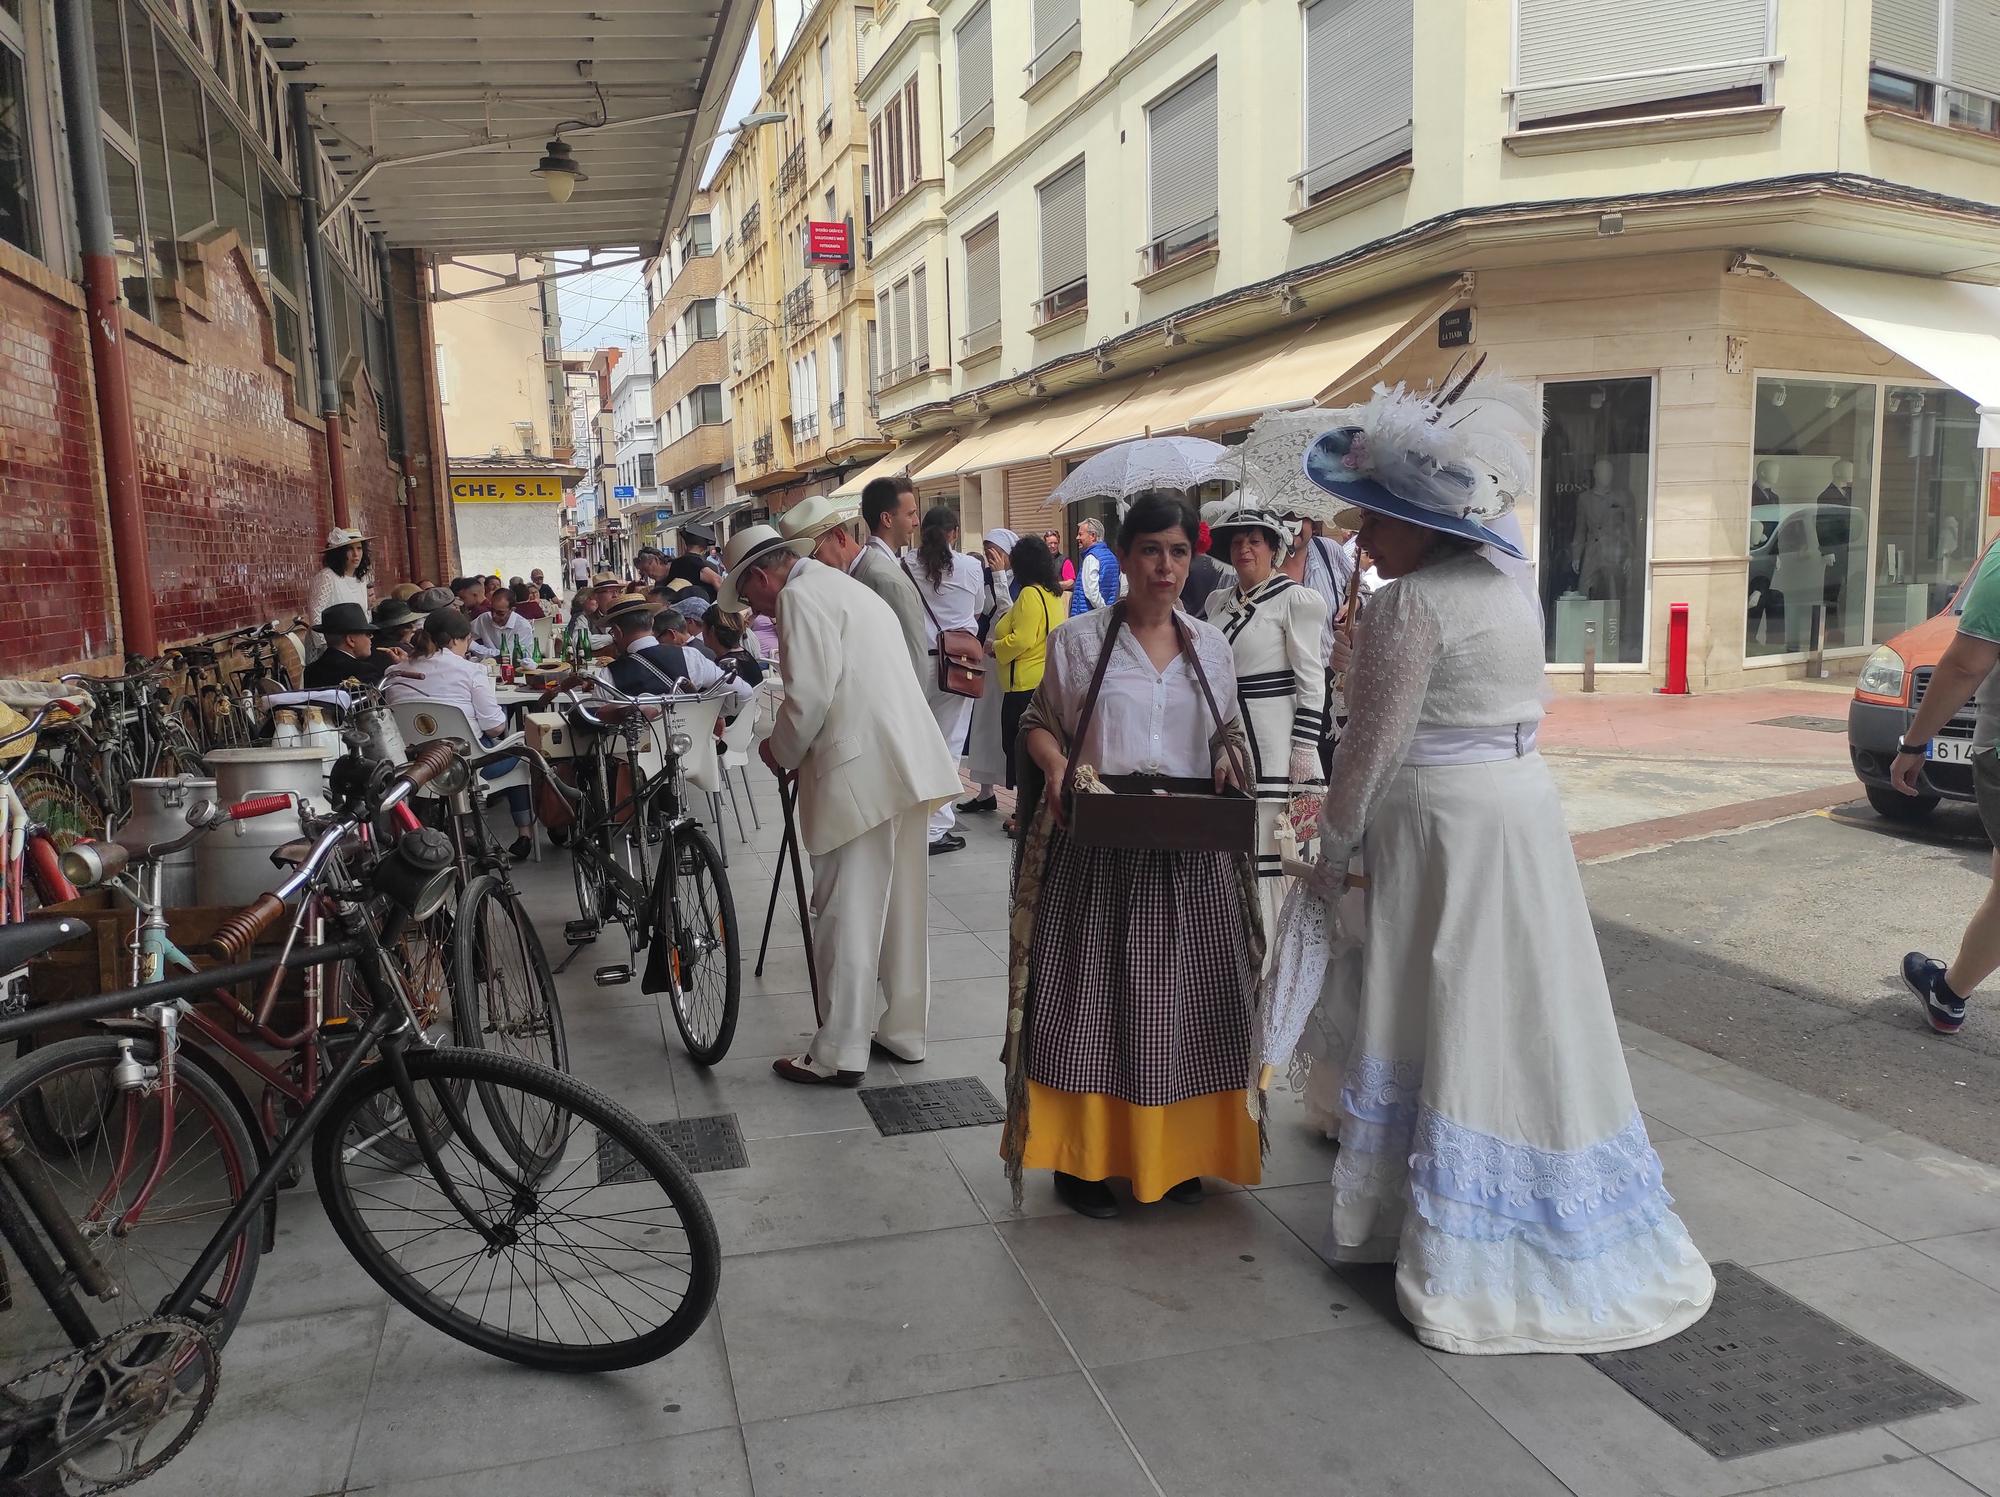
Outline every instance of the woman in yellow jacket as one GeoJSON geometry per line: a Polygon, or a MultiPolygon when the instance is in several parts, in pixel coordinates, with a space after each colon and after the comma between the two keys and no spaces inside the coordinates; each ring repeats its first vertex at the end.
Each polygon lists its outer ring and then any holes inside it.
{"type": "MultiPolygon", "coordinates": [[[[1044,540],[1033,535],[1019,538],[1010,554],[1014,583],[1018,590],[1012,608],[996,623],[992,646],[1004,689],[1000,723],[1007,789],[1015,788],[1015,746],[1019,723],[1044,675],[1048,636],[1067,618],[1067,606],[1060,593],[1055,560],[1044,540]]],[[[1010,819],[1005,828],[1010,836],[1016,833],[1016,822],[1010,819]]]]}

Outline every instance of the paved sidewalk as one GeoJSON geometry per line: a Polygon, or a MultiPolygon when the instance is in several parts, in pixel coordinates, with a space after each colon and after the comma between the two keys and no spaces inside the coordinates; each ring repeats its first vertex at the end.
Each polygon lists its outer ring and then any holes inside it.
{"type": "MultiPolygon", "coordinates": [[[[1007,1494],[1412,1494],[1417,1497],[1785,1492],[1804,1497],[1967,1497],[2000,1489],[2000,1174],[1640,1029],[1628,1033],[1633,1077],[1683,1214],[1704,1251],[1742,1264],[1973,1399],[1964,1407],[1727,1462],[1711,1458],[1588,1363],[1573,1357],[1452,1358],[1420,1349],[1397,1318],[1383,1270],[1335,1274],[1316,1256],[1332,1152],[1282,1099],[1264,1186],[1093,1223],[1062,1210],[1043,1176],[1031,1178],[1024,1215],[1011,1215],[993,1127],[881,1138],[854,1093],[790,1088],[769,1075],[769,1057],[799,1047],[812,1023],[799,935],[782,911],[763,982],[749,979],[776,847],[773,809],[762,795],[765,825],[750,851],[728,838],[746,952],[744,1013],[731,1056],[711,1073],[690,1065],[653,1000],[591,986],[587,951],[561,982],[576,1072],[651,1120],[734,1112],[748,1141],[749,1168],[701,1175],[728,1253],[718,1310],[694,1340],[664,1362],[623,1374],[578,1379],[533,1373],[482,1357],[392,1307],[334,1243],[309,1185],[288,1194],[244,1324],[226,1348],[220,1402],[191,1448],[143,1492],[294,1497],[351,1490],[377,1497],[581,1497],[1007,1494]]],[[[976,1075],[999,1093],[1006,849],[994,817],[972,817],[966,851],[932,863],[933,1046],[923,1066],[874,1066],[870,1083],[976,1075]]],[[[573,895],[561,857],[522,870],[553,950],[573,895]]]]}

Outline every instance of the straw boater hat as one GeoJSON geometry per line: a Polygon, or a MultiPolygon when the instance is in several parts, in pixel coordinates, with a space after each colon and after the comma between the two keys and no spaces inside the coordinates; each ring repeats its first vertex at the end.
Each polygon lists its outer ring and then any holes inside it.
{"type": "Polygon", "coordinates": [[[789,509],[779,520],[778,529],[785,540],[814,543],[830,531],[851,523],[859,517],[858,508],[836,503],[827,496],[815,495],[789,509]]]}
{"type": "Polygon", "coordinates": [[[811,551],[812,539],[788,538],[770,525],[760,524],[748,527],[731,538],[724,549],[725,576],[717,601],[718,606],[728,613],[747,606],[737,589],[745,567],[776,551],[784,551],[798,557],[811,551]]]}
{"type": "Polygon", "coordinates": [[[360,529],[335,526],[328,532],[324,549],[331,550],[366,541],[370,538],[360,529]]]}
{"type": "MultiPolygon", "coordinates": [[[[1527,485],[1526,458],[1542,416],[1533,388],[1492,375],[1481,377],[1482,359],[1465,378],[1423,391],[1377,386],[1369,403],[1327,413],[1331,428],[1306,449],[1303,468],[1311,482],[1360,511],[1373,512],[1490,547],[1511,558],[1524,558],[1519,541],[1492,528],[1527,485]]],[[[1348,529],[1359,521],[1350,511],[1335,517],[1348,529]]]]}
{"type": "Polygon", "coordinates": [[[644,594],[628,593],[613,600],[597,617],[601,624],[628,627],[642,624],[649,629],[658,610],[644,594]]]}

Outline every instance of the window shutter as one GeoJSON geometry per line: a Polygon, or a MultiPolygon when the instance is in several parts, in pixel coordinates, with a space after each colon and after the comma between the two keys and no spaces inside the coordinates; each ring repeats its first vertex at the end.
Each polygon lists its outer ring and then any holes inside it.
{"type": "Polygon", "coordinates": [[[1084,278],[1086,273],[1087,247],[1085,196],[1085,164],[1081,159],[1039,188],[1041,219],[1041,276],[1043,293],[1048,294],[1084,278]]]}
{"type": "Polygon", "coordinates": [[[1413,0],[1314,0],[1305,11],[1305,198],[1408,152],[1412,144],[1413,0]]]}
{"type": "Polygon", "coordinates": [[[844,340],[841,334],[833,334],[829,341],[828,368],[828,389],[830,401],[838,401],[843,397],[845,390],[844,340]]]}
{"type": "Polygon", "coordinates": [[[2000,0],[1956,0],[1952,13],[1951,54],[1948,80],[1990,95],[2000,95],[2000,0]]]}
{"type": "Polygon", "coordinates": [[[1149,109],[1150,232],[1155,239],[1216,217],[1218,201],[1217,75],[1213,67],[1149,109]]]}
{"type": "Polygon", "coordinates": [[[855,13],[855,46],[857,63],[856,72],[857,79],[867,72],[868,64],[866,37],[866,29],[873,21],[873,10],[857,9],[855,13]]]}
{"type": "Polygon", "coordinates": [[[1891,70],[1929,76],[1939,75],[1939,0],[1874,0],[1871,33],[1871,59],[1891,70]]]}
{"type": "Polygon", "coordinates": [[[980,4],[956,30],[958,73],[958,116],[961,125],[993,102],[993,89],[990,4],[980,4]]]}
{"type": "Polygon", "coordinates": [[[1000,274],[998,220],[994,219],[964,238],[968,332],[976,332],[997,324],[1001,319],[1000,274]]]}
{"type": "Polygon", "coordinates": [[[1080,18],[1080,0],[1033,0],[1033,47],[1038,55],[1056,43],[1070,27],[1077,24],[1080,18]]]}
{"type": "Polygon", "coordinates": [[[910,360],[909,338],[911,327],[909,282],[905,280],[897,282],[892,291],[893,355],[892,371],[899,374],[904,371],[910,360]]]}
{"type": "Polygon", "coordinates": [[[886,184],[885,165],[882,137],[882,119],[878,115],[870,124],[870,149],[872,168],[871,176],[874,182],[886,184]]]}
{"type": "Polygon", "coordinates": [[[909,179],[912,186],[922,178],[918,85],[917,79],[913,76],[906,85],[905,94],[909,147],[909,179]]]}
{"type": "Polygon", "coordinates": [[[929,338],[930,333],[926,267],[918,266],[912,272],[910,279],[910,297],[914,322],[912,333],[912,350],[914,359],[920,365],[928,367],[930,349],[929,338]]]}
{"type": "Polygon", "coordinates": [[[1769,0],[1627,0],[1612,6],[1597,0],[1518,0],[1517,70],[1519,121],[1527,122],[1763,84],[1768,69],[1743,61],[1770,54],[1769,0]],[[1548,84],[1649,69],[1713,64],[1667,75],[1605,83],[1587,82],[1552,88],[1548,84]]]}

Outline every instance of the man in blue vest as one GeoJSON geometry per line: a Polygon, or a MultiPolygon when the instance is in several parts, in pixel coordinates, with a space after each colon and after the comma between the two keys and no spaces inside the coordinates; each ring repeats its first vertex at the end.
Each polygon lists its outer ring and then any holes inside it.
{"type": "Polygon", "coordinates": [[[1115,554],[1105,541],[1103,523],[1093,518],[1085,518],[1077,525],[1076,538],[1081,553],[1076,583],[1070,599],[1070,615],[1074,617],[1116,603],[1120,595],[1119,567],[1115,554]]]}

